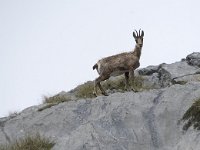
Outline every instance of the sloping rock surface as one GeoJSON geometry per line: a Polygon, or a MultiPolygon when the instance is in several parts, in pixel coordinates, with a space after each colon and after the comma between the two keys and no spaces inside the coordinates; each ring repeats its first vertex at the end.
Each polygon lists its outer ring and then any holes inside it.
{"type": "Polygon", "coordinates": [[[162,64],[158,66],[151,66],[138,70],[137,73],[145,77],[145,84],[149,86],[153,86],[157,89],[145,90],[137,93],[131,92],[119,93],[115,93],[108,96],[102,96],[92,99],[83,99],[61,103],[43,111],[37,111],[42,106],[34,106],[26,109],[18,115],[0,119],[0,144],[5,143],[9,143],[20,137],[22,137],[27,134],[37,133],[37,132],[54,140],[56,144],[53,149],[56,150],[191,150],[200,150],[200,132],[191,128],[187,131],[182,131],[183,123],[180,121],[183,115],[196,99],[200,98],[200,82],[199,66],[196,60],[200,58],[195,52],[195,59],[190,54],[191,59],[194,64],[189,63],[185,60],[171,64],[162,64]],[[178,84],[184,82],[184,84],[178,84]]]}

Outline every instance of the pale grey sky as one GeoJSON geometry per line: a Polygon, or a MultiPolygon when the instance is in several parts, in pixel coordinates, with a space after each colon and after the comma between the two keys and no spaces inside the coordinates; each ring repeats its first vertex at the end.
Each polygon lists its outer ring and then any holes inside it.
{"type": "Polygon", "coordinates": [[[149,65],[157,65],[164,62],[171,63],[179,60],[194,51],[199,51],[200,45],[198,37],[200,34],[200,21],[199,17],[200,11],[199,7],[200,3],[198,0],[153,0],[149,1],[145,0],[50,0],[1,0],[0,3],[0,117],[7,115],[10,112],[19,111],[27,107],[41,103],[43,95],[53,95],[61,91],[67,91],[88,80],[93,80],[97,75],[96,71],[92,71],[92,67],[97,60],[103,57],[126,51],[130,51],[134,48],[135,42],[132,36],[133,29],[143,29],[145,33],[144,42],[141,59],[141,67],[145,67],[149,65]]]}

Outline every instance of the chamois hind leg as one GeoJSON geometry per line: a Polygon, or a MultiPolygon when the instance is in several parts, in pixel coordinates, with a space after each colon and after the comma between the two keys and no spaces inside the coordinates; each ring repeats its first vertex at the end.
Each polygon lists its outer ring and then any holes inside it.
{"type": "Polygon", "coordinates": [[[95,79],[94,86],[94,92],[93,93],[96,97],[97,95],[97,87],[99,87],[99,89],[100,89],[102,94],[106,96],[108,96],[108,95],[102,87],[100,83],[100,82],[105,80],[109,78],[110,77],[104,76],[99,76],[99,77],[95,79]]]}

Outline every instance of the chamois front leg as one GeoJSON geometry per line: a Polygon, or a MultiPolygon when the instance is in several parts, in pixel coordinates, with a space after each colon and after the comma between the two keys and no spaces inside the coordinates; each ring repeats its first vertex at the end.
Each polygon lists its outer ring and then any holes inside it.
{"type": "Polygon", "coordinates": [[[105,76],[100,76],[96,79],[95,80],[94,85],[94,89],[93,93],[96,97],[97,95],[97,87],[99,87],[99,89],[100,89],[102,94],[106,96],[108,96],[108,95],[102,87],[100,82],[105,80],[109,78],[110,77],[105,77],[107,76],[103,77],[105,76]]]}
{"type": "Polygon", "coordinates": [[[131,75],[131,83],[132,87],[131,85],[131,90],[135,92],[138,92],[138,90],[137,90],[133,87],[135,80],[135,78],[134,71],[131,75]]]}
{"type": "Polygon", "coordinates": [[[129,72],[125,72],[124,76],[125,74],[125,89],[126,91],[130,91],[131,89],[129,81],[129,72]]]}

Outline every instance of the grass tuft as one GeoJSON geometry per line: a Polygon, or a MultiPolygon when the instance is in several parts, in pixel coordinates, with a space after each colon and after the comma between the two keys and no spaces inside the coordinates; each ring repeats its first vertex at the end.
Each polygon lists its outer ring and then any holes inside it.
{"type": "Polygon", "coordinates": [[[35,136],[31,136],[29,135],[24,138],[19,139],[15,141],[15,142],[8,145],[0,145],[0,150],[51,150],[55,144],[55,143],[47,138],[41,137],[41,136],[38,132],[35,136]]]}
{"type": "Polygon", "coordinates": [[[183,130],[188,130],[192,125],[194,128],[195,129],[200,130],[200,99],[199,99],[195,101],[192,105],[186,112],[183,116],[182,119],[182,121],[185,121],[185,123],[183,127],[183,130]]]}
{"type": "Polygon", "coordinates": [[[69,98],[71,97],[65,97],[67,96],[57,94],[57,95],[50,97],[44,96],[43,100],[44,98],[43,103],[52,103],[50,104],[54,103],[58,104],[61,103],[72,100],[69,98]]]}
{"type": "Polygon", "coordinates": [[[76,89],[75,96],[78,98],[94,98],[95,97],[93,93],[94,83],[91,81],[89,81],[81,85],[79,85],[76,89]]]}
{"type": "Polygon", "coordinates": [[[67,102],[65,101],[69,101],[72,99],[69,97],[65,97],[67,96],[57,94],[57,95],[50,97],[44,96],[43,98],[44,100],[43,101],[44,105],[45,103],[46,105],[38,109],[38,111],[42,111],[46,109],[51,108],[51,107],[59,104],[60,103],[67,102]]]}

